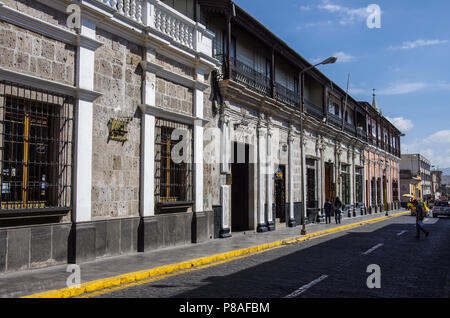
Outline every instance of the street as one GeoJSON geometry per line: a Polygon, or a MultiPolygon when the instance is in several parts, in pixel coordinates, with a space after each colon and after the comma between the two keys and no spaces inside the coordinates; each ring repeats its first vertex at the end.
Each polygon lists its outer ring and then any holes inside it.
{"type": "Polygon", "coordinates": [[[423,234],[419,240],[415,238],[415,217],[406,215],[365,226],[328,235],[300,243],[296,243],[202,269],[188,272],[152,282],[114,291],[90,295],[97,297],[194,298],[309,298],[362,297],[366,298],[379,297],[387,298],[450,297],[450,245],[450,218],[426,219],[425,225],[431,234],[426,238],[423,234]],[[367,283],[374,270],[368,270],[368,265],[378,265],[380,272],[379,286],[370,289],[367,283]]]}

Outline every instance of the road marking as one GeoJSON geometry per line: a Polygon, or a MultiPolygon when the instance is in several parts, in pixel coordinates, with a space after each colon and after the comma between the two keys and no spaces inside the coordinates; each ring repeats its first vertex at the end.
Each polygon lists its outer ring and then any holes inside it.
{"type": "Polygon", "coordinates": [[[397,232],[397,236],[400,236],[408,231],[404,230],[402,231],[398,233],[397,232]]]}
{"type": "Polygon", "coordinates": [[[292,298],[296,297],[305,292],[310,288],[318,283],[322,281],[328,277],[328,275],[322,275],[322,276],[311,282],[301,287],[292,293],[284,297],[285,298],[292,298]]]}
{"type": "Polygon", "coordinates": [[[370,249],[363,253],[363,255],[367,255],[369,254],[378,248],[384,245],[383,243],[380,243],[376,245],[370,249]]]}

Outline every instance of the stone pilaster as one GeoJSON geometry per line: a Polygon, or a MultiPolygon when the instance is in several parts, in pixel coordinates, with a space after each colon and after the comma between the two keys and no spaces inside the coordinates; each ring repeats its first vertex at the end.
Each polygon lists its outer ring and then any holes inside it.
{"type": "MultiPolygon", "coordinates": [[[[75,166],[76,164],[74,179],[74,206],[73,221],[77,223],[82,222],[90,221],[92,217],[91,211],[92,174],[93,116],[93,102],[79,98],[77,102],[75,113],[76,124],[75,129],[75,166]]],[[[77,49],[77,72],[76,83],[77,87],[93,91],[94,87],[94,71],[95,51],[91,48],[80,45],[77,49]]],[[[82,16],[80,34],[95,40],[96,38],[96,23],[82,16]]]]}
{"type": "Polygon", "coordinates": [[[273,130],[272,125],[270,119],[268,119],[267,124],[267,160],[266,193],[266,204],[267,226],[269,231],[275,230],[275,223],[273,219],[272,207],[273,201],[274,172],[272,158],[272,138],[273,130]]]}
{"type": "MultiPolygon", "coordinates": [[[[291,127],[288,136],[288,184],[289,206],[289,219],[287,224],[290,228],[296,226],[296,223],[294,213],[294,162],[293,158],[294,152],[294,132],[293,127],[291,127]]],[[[304,157],[304,148],[302,145],[302,167],[304,171],[305,164],[303,159],[304,157]]],[[[303,185],[305,185],[305,181],[303,177],[305,175],[303,170],[302,175],[303,185]]],[[[302,187],[302,196],[304,199],[304,187],[302,187]]],[[[302,206],[304,206],[304,202],[302,202],[302,206]]]]}
{"type": "Polygon", "coordinates": [[[257,129],[258,139],[257,181],[258,186],[257,201],[257,232],[264,232],[268,231],[265,215],[265,191],[266,165],[267,153],[266,149],[267,143],[266,139],[267,129],[263,124],[263,119],[261,114],[257,129]]]}

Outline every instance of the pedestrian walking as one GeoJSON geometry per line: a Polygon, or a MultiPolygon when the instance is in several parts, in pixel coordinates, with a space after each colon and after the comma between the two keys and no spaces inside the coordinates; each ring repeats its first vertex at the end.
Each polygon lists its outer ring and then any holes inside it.
{"type": "Polygon", "coordinates": [[[342,205],[342,204],[339,198],[340,197],[336,197],[334,205],[335,218],[336,224],[340,224],[341,222],[341,217],[342,209],[341,211],[342,205]]]}
{"type": "Polygon", "coordinates": [[[324,203],[324,208],[326,224],[331,224],[331,220],[332,204],[331,204],[329,199],[327,197],[325,204],[324,203]]]}
{"type": "Polygon", "coordinates": [[[420,239],[420,233],[421,231],[424,232],[426,237],[428,237],[429,233],[427,230],[425,230],[423,221],[424,219],[425,210],[423,204],[424,203],[420,203],[416,200],[413,201],[416,209],[416,225],[417,233],[416,238],[420,239]]]}

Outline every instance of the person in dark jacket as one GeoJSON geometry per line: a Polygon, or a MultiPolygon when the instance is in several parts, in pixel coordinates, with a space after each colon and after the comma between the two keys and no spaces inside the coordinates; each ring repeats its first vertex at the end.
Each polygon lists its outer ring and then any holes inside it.
{"type": "Polygon", "coordinates": [[[327,197],[325,204],[324,203],[324,208],[326,224],[331,224],[331,220],[332,204],[331,204],[329,199],[327,197]]]}
{"type": "Polygon", "coordinates": [[[336,224],[340,224],[341,222],[341,212],[342,204],[339,198],[340,197],[336,197],[334,204],[334,208],[336,224]]]}
{"type": "Polygon", "coordinates": [[[417,233],[416,238],[420,239],[420,233],[421,231],[424,232],[426,237],[428,237],[429,233],[428,231],[424,229],[424,225],[423,222],[425,214],[423,203],[420,203],[416,200],[413,201],[413,202],[416,208],[416,225],[417,233]]]}

